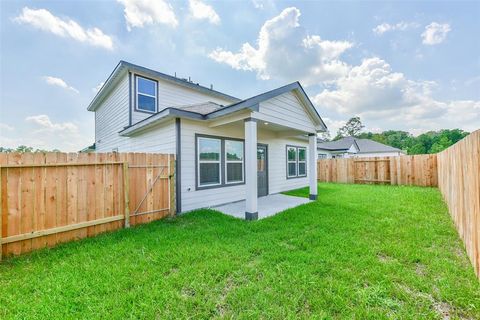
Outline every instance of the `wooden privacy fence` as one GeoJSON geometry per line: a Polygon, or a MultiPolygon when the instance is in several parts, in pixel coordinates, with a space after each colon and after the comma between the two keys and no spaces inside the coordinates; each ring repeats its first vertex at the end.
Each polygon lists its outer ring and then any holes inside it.
{"type": "Polygon", "coordinates": [[[351,158],[322,159],[317,161],[317,166],[318,180],[324,182],[353,183],[357,183],[361,184],[368,183],[375,183],[399,185],[437,186],[437,163],[436,154],[431,155],[418,155],[394,157],[351,158]]]}
{"type": "Polygon", "coordinates": [[[0,153],[0,257],[7,255],[24,253],[40,248],[96,235],[100,233],[147,222],[165,217],[175,212],[174,203],[174,156],[165,154],[127,153],[0,153]]]}
{"type": "Polygon", "coordinates": [[[439,188],[447,204],[451,216],[458,232],[465,244],[467,254],[471,260],[478,278],[480,278],[480,130],[477,130],[456,144],[438,154],[438,182],[439,188]]]}

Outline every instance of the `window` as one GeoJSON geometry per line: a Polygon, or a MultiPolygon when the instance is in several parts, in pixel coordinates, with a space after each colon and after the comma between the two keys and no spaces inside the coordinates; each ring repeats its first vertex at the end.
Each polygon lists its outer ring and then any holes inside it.
{"type": "Polygon", "coordinates": [[[198,157],[197,161],[198,165],[197,172],[198,170],[198,186],[206,186],[219,185],[221,182],[221,174],[220,169],[221,165],[221,161],[220,157],[221,153],[221,139],[203,138],[198,138],[198,157]]]}
{"type": "Polygon", "coordinates": [[[157,99],[157,82],[149,79],[137,76],[136,79],[136,110],[143,111],[152,113],[156,113],[157,99]]]}
{"type": "Polygon", "coordinates": [[[327,158],[327,154],[325,154],[319,153],[318,155],[318,159],[326,159],[327,158]]]}
{"type": "Polygon", "coordinates": [[[297,148],[295,147],[287,147],[287,176],[290,177],[296,177],[297,175],[297,148]]]}
{"type": "Polygon", "coordinates": [[[306,176],[306,148],[298,148],[298,176],[306,176]]]}
{"type": "Polygon", "coordinates": [[[197,182],[196,187],[200,189],[203,188],[220,187],[222,186],[240,184],[244,183],[244,142],[241,140],[237,140],[225,138],[208,136],[203,136],[197,135],[197,152],[196,156],[197,162],[197,182]]]}
{"type": "Polygon", "coordinates": [[[244,145],[243,141],[233,140],[225,140],[225,144],[226,176],[226,184],[243,182],[244,170],[244,145]]]}
{"type": "Polygon", "coordinates": [[[307,174],[306,148],[304,147],[291,146],[287,146],[287,178],[305,177],[307,174]]]}

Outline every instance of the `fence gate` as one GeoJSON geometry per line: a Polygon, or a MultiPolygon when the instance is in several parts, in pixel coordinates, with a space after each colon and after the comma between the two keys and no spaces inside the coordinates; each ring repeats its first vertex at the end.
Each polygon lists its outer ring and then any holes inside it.
{"type": "Polygon", "coordinates": [[[0,261],[3,255],[20,254],[41,248],[96,235],[100,233],[156,220],[175,213],[175,156],[167,154],[121,153],[0,153],[0,261]]]}
{"type": "Polygon", "coordinates": [[[390,158],[366,158],[364,159],[354,159],[354,182],[359,184],[372,183],[382,183],[391,184],[391,179],[390,158]]]}

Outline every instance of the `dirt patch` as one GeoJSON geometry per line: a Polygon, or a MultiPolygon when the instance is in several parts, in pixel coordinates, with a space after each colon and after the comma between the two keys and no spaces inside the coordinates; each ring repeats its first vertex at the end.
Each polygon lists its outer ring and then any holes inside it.
{"type": "Polygon", "coordinates": [[[221,317],[225,316],[225,314],[228,308],[227,309],[227,304],[225,303],[226,297],[227,297],[229,292],[235,287],[235,283],[231,277],[228,277],[225,284],[218,301],[216,305],[216,310],[218,315],[221,317]]]}
{"type": "Polygon", "coordinates": [[[182,297],[187,298],[195,296],[196,293],[194,289],[189,287],[183,287],[181,293],[182,297]]]}
{"type": "Polygon", "coordinates": [[[415,272],[416,274],[421,276],[425,276],[426,272],[426,268],[425,265],[424,265],[420,263],[416,263],[415,266],[415,272]]]}
{"type": "Polygon", "coordinates": [[[452,314],[461,319],[472,319],[464,315],[460,310],[456,310],[454,306],[453,306],[447,302],[437,300],[430,294],[418,291],[410,288],[404,285],[398,285],[399,287],[411,296],[416,299],[421,299],[429,301],[431,304],[433,309],[441,319],[446,320],[451,320],[452,314]]]}
{"type": "Polygon", "coordinates": [[[384,263],[388,263],[393,261],[394,259],[388,255],[384,253],[380,252],[381,253],[377,253],[377,258],[378,258],[380,262],[384,263]]]}

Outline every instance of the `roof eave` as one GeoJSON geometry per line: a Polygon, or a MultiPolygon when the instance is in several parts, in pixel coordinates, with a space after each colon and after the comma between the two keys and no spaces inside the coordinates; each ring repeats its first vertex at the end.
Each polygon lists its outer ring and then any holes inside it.
{"type": "Polygon", "coordinates": [[[239,98],[211,89],[193,83],[187,82],[181,79],[144,67],[121,60],[114,69],[107,79],[102,87],[97,93],[87,108],[88,111],[95,111],[105,94],[111,89],[112,83],[112,79],[115,79],[124,70],[142,73],[153,78],[156,78],[171,82],[187,88],[202,92],[208,95],[232,101],[233,103],[241,101],[239,98]]]}

